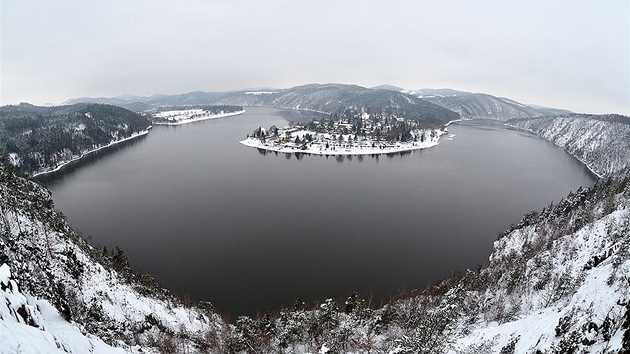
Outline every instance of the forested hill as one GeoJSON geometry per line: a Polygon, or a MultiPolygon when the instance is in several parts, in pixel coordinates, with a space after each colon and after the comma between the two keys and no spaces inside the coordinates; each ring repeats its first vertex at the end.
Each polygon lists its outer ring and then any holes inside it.
{"type": "Polygon", "coordinates": [[[389,90],[370,89],[355,85],[335,84],[310,84],[281,90],[266,92],[237,92],[226,95],[216,100],[214,104],[233,104],[245,106],[266,106],[282,108],[312,110],[327,113],[336,113],[349,108],[370,110],[377,109],[384,112],[388,112],[407,119],[429,122],[437,125],[441,125],[453,120],[459,119],[459,114],[447,109],[413,96],[389,90]]]}
{"type": "Polygon", "coordinates": [[[419,122],[426,122],[439,126],[453,120],[459,119],[459,114],[453,111],[414,96],[399,92],[383,89],[371,89],[355,85],[341,84],[309,84],[286,89],[241,90],[242,91],[216,93],[199,91],[176,95],[157,95],[146,97],[88,98],[73,99],[67,102],[105,102],[130,108],[134,102],[140,104],[133,107],[144,107],[175,106],[214,105],[259,106],[293,109],[311,110],[330,114],[337,113],[348,109],[355,110],[365,110],[385,112],[419,122]]]}
{"type": "Polygon", "coordinates": [[[67,106],[41,107],[23,103],[16,106],[0,106],[0,155],[12,164],[18,173],[28,175],[49,171],[90,151],[147,131],[151,121],[141,115],[116,106],[101,104],[78,104],[67,106]]]}
{"type": "Polygon", "coordinates": [[[508,121],[506,125],[532,132],[553,143],[558,146],[562,147],[568,152],[583,162],[596,173],[601,176],[610,176],[630,166],[630,117],[618,115],[600,115],[571,114],[560,116],[552,116],[508,121]]]}
{"type": "Polygon", "coordinates": [[[473,119],[478,118],[504,120],[516,118],[525,118],[573,113],[567,110],[557,109],[523,104],[507,98],[498,97],[487,94],[458,91],[449,89],[423,89],[415,91],[404,91],[430,102],[458,113],[465,119],[473,119]]]}

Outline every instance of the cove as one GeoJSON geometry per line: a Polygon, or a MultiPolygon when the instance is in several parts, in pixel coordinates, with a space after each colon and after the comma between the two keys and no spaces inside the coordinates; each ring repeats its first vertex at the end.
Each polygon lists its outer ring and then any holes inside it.
{"type": "Polygon", "coordinates": [[[405,290],[419,289],[456,271],[486,262],[496,236],[531,210],[539,210],[581,186],[591,186],[597,178],[581,163],[557,147],[533,135],[483,121],[461,122],[448,126],[454,140],[441,139],[439,146],[404,154],[338,158],[325,156],[264,153],[237,143],[259,126],[287,125],[286,114],[298,115],[298,119],[309,120],[311,113],[248,106],[244,115],[177,126],[155,126],[148,136],[41,179],[52,192],[55,204],[66,216],[69,222],[95,245],[123,248],[133,269],[153,275],[160,284],[181,295],[190,294],[194,300],[211,301],[219,311],[248,316],[290,305],[299,297],[308,303],[324,298],[346,298],[353,290],[365,297],[372,295],[375,304],[405,290]]]}

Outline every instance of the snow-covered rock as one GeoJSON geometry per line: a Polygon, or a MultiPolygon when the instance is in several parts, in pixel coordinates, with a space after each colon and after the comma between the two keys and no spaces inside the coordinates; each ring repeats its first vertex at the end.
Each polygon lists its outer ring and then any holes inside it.
{"type": "Polygon", "coordinates": [[[18,285],[11,275],[10,267],[5,263],[0,266],[0,354],[20,353],[126,353],[122,348],[111,347],[95,336],[82,333],[78,326],[65,320],[59,313],[48,301],[36,299],[19,291],[18,285]]]}

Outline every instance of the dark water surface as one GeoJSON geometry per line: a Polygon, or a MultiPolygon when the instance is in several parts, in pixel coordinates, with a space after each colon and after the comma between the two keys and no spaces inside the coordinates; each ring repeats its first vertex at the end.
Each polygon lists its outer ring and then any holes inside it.
{"type": "Polygon", "coordinates": [[[196,300],[209,300],[220,310],[235,315],[256,313],[291,305],[299,297],[308,302],[318,299],[346,297],[353,291],[380,299],[423,286],[450,274],[453,269],[463,270],[486,261],[498,233],[532,210],[538,210],[581,186],[591,186],[596,179],[583,165],[560,149],[534,136],[482,122],[457,123],[449,127],[454,140],[442,139],[439,146],[402,155],[338,159],[331,157],[265,154],[237,143],[259,126],[286,125],[282,111],[269,108],[249,108],[245,115],[172,127],[156,126],[147,137],[77,165],[43,182],[52,190],[56,206],[64,212],[70,222],[98,245],[123,247],[133,268],[151,274],[164,286],[180,294],[188,293],[196,300]]]}

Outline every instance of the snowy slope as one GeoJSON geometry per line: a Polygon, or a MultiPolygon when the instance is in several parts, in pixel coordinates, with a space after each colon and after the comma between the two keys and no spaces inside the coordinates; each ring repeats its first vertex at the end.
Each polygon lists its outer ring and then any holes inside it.
{"type": "Polygon", "coordinates": [[[15,106],[0,106],[0,156],[9,159],[15,169],[22,174],[31,176],[56,171],[69,163],[95,151],[147,134],[150,128],[150,122],[146,117],[119,107],[97,104],[78,104],[71,106],[49,107],[35,106],[25,103],[15,106]]]}
{"type": "Polygon", "coordinates": [[[475,319],[467,334],[457,340],[458,346],[473,348],[482,342],[497,351],[513,342],[516,353],[527,353],[536,351],[562,353],[581,350],[594,353],[615,352],[622,349],[630,350],[630,258],[630,185],[627,178],[620,178],[613,182],[599,182],[594,189],[577,191],[555,206],[550,206],[540,213],[531,213],[496,242],[488,266],[477,274],[469,274],[469,280],[490,282],[478,291],[468,291],[468,301],[474,303],[473,309],[478,315],[465,315],[466,322],[475,319]]]}
{"type": "MultiPolygon", "coordinates": [[[[222,323],[217,315],[208,309],[192,307],[156,285],[150,276],[132,274],[121,249],[111,253],[92,247],[74,233],[63,219],[61,213],[53,209],[49,191],[33,182],[15,176],[3,163],[0,172],[0,262],[9,267],[3,267],[3,281],[7,279],[8,269],[12,274],[11,279],[20,285],[20,293],[27,295],[20,303],[27,303],[34,313],[37,323],[60,323],[58,318],[44,316],[45,322],[41,321],[35,305],[39,304],[42,312],[51,313],[49,303],[55,308],[67,322],[67,328],[74,327],[87,336],[94,335],[108,343],[129,350],[135,345],[157,348],[174,345],[180,348],[195,348],[207,332],[215,331],[222,323]]],[[[16,287],[9,291],[5,290],[4,296],[8,299],[17,296],[16,287]]],[[[4,326],[8,328],[10,317],[3,316],[4,326]]],[[[12,306],[17,306],[17,302],[11,300],[12,306]]],[[[52,326],[44,326],[46,332],[52,326]]],[[[73,352],[84,352],[77,349],[73,352]]]]}
{"type": "Polygon", "coordinates": [[[618,115],[590,115],[575,114],[555,117],[544,117],[520,120],[513,120],[506,122],[509,126],[532,132],[551,142],[563,148],[572,155],[582,161],[600,176],[609,176],[625,168],[630,165],[630,118],[618,115]]]}
{"type": "Polygon", "coordinates": [[[465,92],[448,89],[423,89],[415,91],[403,91],[445,108],[459,113],[463,119],[473,119],[478,118],[504,120],[519,118],[527,118],[540,116],[555,115],[571,113],[570,111],[536,106],[523,104],[507,98],[493,96],[488,94],[465,92]]]}
{"type": "Polygon", "coordinates": [[[440,125],[460,118],[457,113],[416,97],[398,92],[387,90],[370,89],[355,85],[335,84],[309,84],[276,91],[266,94],[257,95],[246,92],[236,92],[220,98],[213,104],[226,104],[246,106],[263,106],[293,109],[309,110],[326,113],[338,112],[350,107],[366,108],[371,107],[379,107],[385,111],[391,111],[396,114],[407,118],[428,121],[440,125]]]}
{"type": "Polygon", "coordinates": [[[3,263],[0,267],[0,354],[21,353],[124,353],[124,349],[111,347],[98,338],[81,332],[78,326],[68,323],[49,302],[44,300],[37,300],[31,296],[21,293],[15,279],[13,279],[8,265],[3,263]]]}

